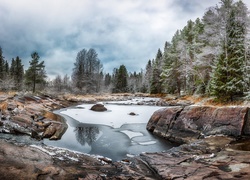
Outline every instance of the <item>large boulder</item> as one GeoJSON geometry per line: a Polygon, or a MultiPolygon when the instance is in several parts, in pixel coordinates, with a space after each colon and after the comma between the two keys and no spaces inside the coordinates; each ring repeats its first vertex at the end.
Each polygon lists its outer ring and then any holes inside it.
{"type": "Polygon", "coordinates": [[[107,109],[102,103],[98,103],[94,105],[93,105],[90,110],[100,112],[107,111],[107,109]]]}
{"type": "Polygon", "coordinates": [[[178,107],[170,107],[159,110],[154,113],[150,119],[147,125],[147,129],[155,134],[165,138],[171,141],[182,143],[186,143],[205,136],[221,134],[230,136],[237,137],[241,135],[250,135],[249,110],[247,107],[223,107],[201,106],[188,106],[184,108],[178,107]]]}

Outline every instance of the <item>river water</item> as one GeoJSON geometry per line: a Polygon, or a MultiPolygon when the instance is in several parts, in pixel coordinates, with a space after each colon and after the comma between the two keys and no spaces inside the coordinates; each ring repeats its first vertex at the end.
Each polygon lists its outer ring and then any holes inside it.
{"type": "Polygon", "coordinates": [[[68,128],[61,140],[56,141],[44,140],[44,144],[65,148],[84,153],[95,155],[99,155],[110,158],[114,161],[116,161],[145,152],[159,152],[167,150],[174,146],[173,144],[155,136],[146,130],[146,125],[149,119],[154,112],[162,107],[155,106],[137,105],[129,104],[131,105],[118,105],[110,102],[104,106],[109,110],[105,112],[96,112],[89,110],[94,104],[84,104],[74,107],[64,109],[54,112],[59,114],[65,118],[68,124],[68,128]],[[134,116],[128,115],[132,112],[137,114],[134,116]]]}

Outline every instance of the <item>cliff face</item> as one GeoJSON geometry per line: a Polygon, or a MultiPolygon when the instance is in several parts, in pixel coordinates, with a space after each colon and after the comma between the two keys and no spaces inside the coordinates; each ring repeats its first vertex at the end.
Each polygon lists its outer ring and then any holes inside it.
{"type": "Polygon", "coordinates": [[[188,106],[184,107],[170,107],[158,110],[151,117],[147,125],[147,129],[157,135],[172,141],[180,143],[187,143],[205,136],[212,135],[216,135],[220,134],[225,135],[236,137],[243,135],[250,135],[249,111],[249,107],[222,107],[200,106],[188,106]]]}

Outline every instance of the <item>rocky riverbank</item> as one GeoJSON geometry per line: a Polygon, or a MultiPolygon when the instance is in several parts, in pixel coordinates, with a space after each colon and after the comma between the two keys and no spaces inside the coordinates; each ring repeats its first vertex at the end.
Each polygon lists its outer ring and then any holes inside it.
{"type": "MultiPolygon", "coordinates": [[[[32,145],[21,143],[10,138],[0,139],[0,178],[3,179],[191,179],[250,179],[249,165],[250,147],[248,137],[250,133],[249,120],[249,110],[247,106],[225,107],[220,107],[199,105],[193,106],[194,102],[187,100],[180,100],[174,98],[170,99],[161,99],[156,102],[151,101],[150,103],[162,106],[167,105],[175,106],[163,109],[154,113],[150,119],[147,128],[155,134],[169,140],[183,144],[166,152],[144,153],[137,157],[129,158],[117,163],[104,157],[92,156],[53,147],[46,146],[41,143],[36,145],[32,145]]],[[[25,134],[37,139],[48,138],[52,140],[60,139],[67,127],[67,126],[60,116],[53,114],[51,110],[59,109],[83,102],[112,101],[130,99],[130,95],[102,96],[72,96],[66,95],[53,98],[50,96],[14,95],[0,95],[1,120],[0,126],[1,133],[25,134]]]]}
{"type": "Polygon", "coordinates": [[[249,121],[250,117],[249,114],[250,112],[248,107],[237,106],[231,107],[199,106],[193,105],[195,106],[177,107],[169,107],[155,112],[150,119],[147,125],[147,129],[157,135],[171,141],[178,142],[182,144],[180,147],[171,149],[170,151],[163,153],[149,153],[142,155],[150,166],[155,169],[160,176],[164,179],[250,179],[250,174],[249,170],[250,164],[249,157],[250,153],[249,142],[250,128],[249,121]]]}

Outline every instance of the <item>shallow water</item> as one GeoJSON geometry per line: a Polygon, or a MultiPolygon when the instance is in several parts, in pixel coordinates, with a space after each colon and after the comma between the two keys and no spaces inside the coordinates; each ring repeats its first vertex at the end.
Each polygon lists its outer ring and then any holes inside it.
{"type": "Polygon", "coordinates": [[[143,152],[158,152],[167,150],[174,146],[174,145],[162,139],[156,137],[146,130],[146,125],[153,112],[163,107],[152,106],[126,105],[104,104],[108,111],[104,112],[96,112],[89,110],[93,104],[84,104],[79,106],[65,109],[55,112],[65,117],[68,125],[68,128],[61,140],[55,141],[44,140],[44,144],[66,148],[72,150],[95,155],[99,155],[110,158],[115,161],[132,156],[137,155],[143,152]],[[135,116],[129,115],[130,111],[138,114],[135,116]]]}

